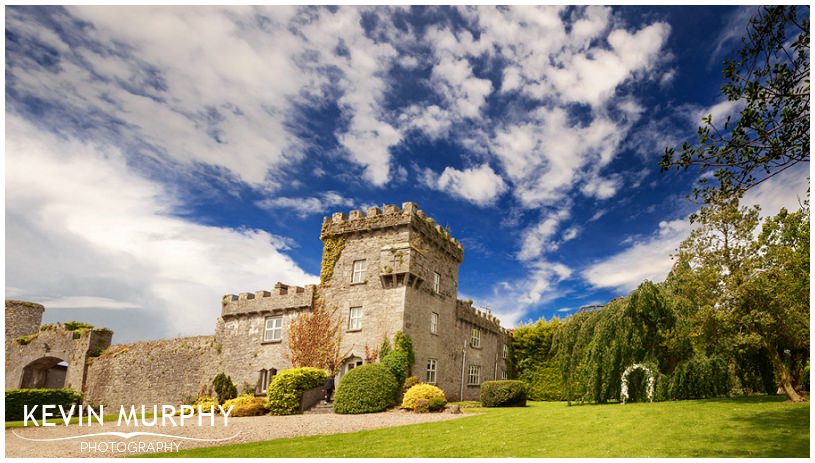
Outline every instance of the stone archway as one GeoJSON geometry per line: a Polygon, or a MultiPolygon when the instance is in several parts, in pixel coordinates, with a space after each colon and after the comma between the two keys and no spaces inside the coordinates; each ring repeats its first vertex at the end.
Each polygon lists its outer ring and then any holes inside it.
{"type": "Polygon", "coordinates": [[[648,376],[648,382],[646,392],[649,402],[653,402],[654,390],[654,384],[655,380],[654,375],[650,368],[641,364],[633,364],[624,371],[621,377],[621,388],[620,399],[622,404],[625,404],[629,397],[628,390],[628,377],[631,372],[637,369],[641,370],[648,376]]]}
{"type": "Polygon", "coordinates": [[[31,362],[24,367],[20,387],[26,389],[61,388],[65,388],[69,364],[61,358],[48,356],[42,357],[31,362]]]}

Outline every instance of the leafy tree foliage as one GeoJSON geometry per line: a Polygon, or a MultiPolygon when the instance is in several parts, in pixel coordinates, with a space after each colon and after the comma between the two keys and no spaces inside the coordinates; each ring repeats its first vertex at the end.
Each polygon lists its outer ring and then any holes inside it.
{"type": "Polygon", "coordinates": [[[809,208],[807,203],[795,214],[783,209],[776,215],[760,223],[757,208],[740,207],[737,199],[718,196],[699,213],[699,226],[681,246],[673,282],[677,293],[684,291],[696,300],[696,310],[691,315],[692,330],[691,335],[695,348],[709,355],[726,354],[733,359],[739,378],[755,386],[759,377],[766,390],[769,386],[767,360],[771,363],[778,382],[792,400],[802,400],[797,391],[809,351],[809,208]],[[677,285],[677,274],[683,283],[677,285]]]}
{"type": "Polygon", "coordinates": [[[396,379],[400,390],[404,384],[406,379],[410,374],[412,366],[415,361],[415,355],[412,346],[412,342],[409,336],[400,331],[395,334],[393,350],[385,349],[389,352],[382,358],[382,363],[390,370],[396,379]]]}
{"type": "Polygon", "coordinates": [[[222,372],[215,377],[213,381],[213,388],[217,396],[219,404],[223,404],[227,401],[237,397],[237,388],[229,376],[222,372]]]}
{"type": "Polygon", "coordinates": [[[312,367],[325,369],[333,374],[335,368],[341,364],[343,356],[339,352],[341,337],[341,322],[336,315],[336,309],[330,310],[326,308],[322,298],[318,296],[313,300],[311,312],[301,314],[292,320],[288,331],[289,357],[293,367],[312,367]]]}
{"type": "Polygon", "coordinates": [[[761,7],[749,23],[746,37],[742,38],[743,46],[735,58],[726,60],[723,72],[726,81],[721,90],[729,101],[744,103],[737,121],[733,121],[728,117],[723,127],[717,127],[711,116],[706,116],[698,129],[696,144],[684,143],[678,154],[674,148],[667,148],[660,164],[663,171],[675,167],[686,170],[691,166],[700,166],[702,170],[713,169],[719,186],[707,184],[703,177],[700,187],[693,190],[696,197],[702,196],[707,202],[716,191],[723,192],[728,196],[739,196],[745,191],[799,163],[810,161],[810,68],[809,57],[810,39],[808,9],[793,5],[761,7]]]}
{"type": "Polygon", "coordinates": [[[560,365],[555,352],[552,348],[554,336],[561,323],[557,317],[547,321],[541,319],[536,322],[520,326],[514,330],[510,347],[509,363],[512,376],[524,382],[527,388],[528,398],[532,400],[563,400],[564,396],[560,365]]]}

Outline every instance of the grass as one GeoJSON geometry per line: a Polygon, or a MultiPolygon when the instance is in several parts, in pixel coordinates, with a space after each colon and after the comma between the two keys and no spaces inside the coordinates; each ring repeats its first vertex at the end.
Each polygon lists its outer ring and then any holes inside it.
{"type": "Polygon", "coordinates": [[[755,397],[655,403],[632,403],[625,405],[572,405],[556,402],[535,402],[524,408],[475,409],[483,413],[454,420],[352,433],[275,440],[150,455],[160,457],[317,457],[325,458],[352,457],[528,457],[809,457],[809,405],[784,402],[784,397],[755,397]]]}

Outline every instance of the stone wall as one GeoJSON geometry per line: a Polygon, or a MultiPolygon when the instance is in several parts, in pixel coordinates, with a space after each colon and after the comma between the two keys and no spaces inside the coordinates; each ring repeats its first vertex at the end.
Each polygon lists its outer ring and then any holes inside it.
{"type": "Polygon", "coordinates": [[[5,300],[5,343],[8,360],[8,353],[14,340],[22,336],[30,335],[38,332],[44,310],[44,306],[31,302],[15,300],[5,300]]]}
{"type": "Polygon", "coordinates": [[[215,375],[221,371],[221,357],[214,336],[191,337],[114,345],[99,357],[92,359],[87,369],[87,379],[85,387],[85,400],[91,403],[117,408],[122,405],[150,405],[177,404],[188,397],[197,397],[202,387],[210,387],[215,375]]]}
{"type": "Polygon", "coordinates": [[[5,386],[7,390],[23,387],[32,387],[31,381],[38,382],[37,375],[44,375],[46,371],[61,362],[66,362],[68,366],[65,379],[65,387],[82,390],[86,377],[85,366],[92,358],[110,345],[113,333],[105,329],[92,329],[72,331],[68,330],[61,323],[41,327],[24,343],[17,337],[8,345],[6,353],[6,371],[5,386]]]}

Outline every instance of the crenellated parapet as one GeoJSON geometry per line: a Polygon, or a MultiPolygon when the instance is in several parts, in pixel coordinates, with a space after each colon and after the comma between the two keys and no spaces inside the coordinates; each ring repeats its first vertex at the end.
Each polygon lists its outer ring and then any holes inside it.
{"type": "Polygon", "coordinates": [[[324,217],[320,236],[322,240],[347,234],[358,233],[376,230],[409,226],[423,235],[430,241],[449,254],[460,263],[463,258],[463,246],[440,225],[418,208],[418,204],[411,202],[404,202],[401,209],[395,205],[385,205],[383,209],[376,207],[367,208],[367,211],[353,210],[348,213],[336,212],[330,217],[324,217]]]}
{"type": "Polygon", "coordinates": [[[271,313],[289,310],[298,310],[311,308],[316,285],[308,285],[304,287],[296,286],[291,286],[278,282],[272,291],[265,290],[224,295],[222,299],[222,317],[228,317],[261,313],[271,313]]]}
{"type": "Polygon", "coordinates": [[[457,319],[466,321],[482,328],[486,330],[501,334],[508,335],[509,333],[507,329],[502,327],[498,318],[485,310],[481,310],[473,306],[473,301],[469,300],[456,300],[456,315],[457,319]]]}

